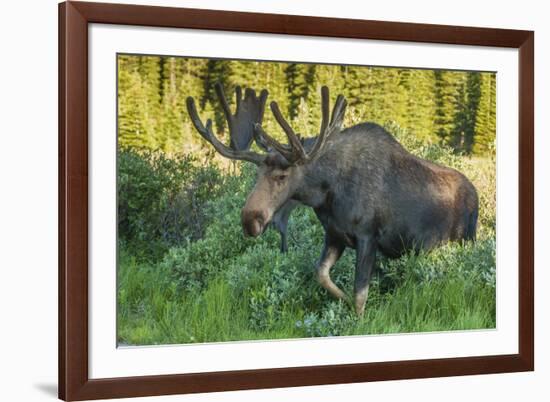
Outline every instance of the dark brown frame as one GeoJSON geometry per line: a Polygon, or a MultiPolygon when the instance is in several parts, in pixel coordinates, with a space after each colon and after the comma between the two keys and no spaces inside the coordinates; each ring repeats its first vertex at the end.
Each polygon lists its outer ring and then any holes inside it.
{"type": "Polygon", "coordinates": [[[59,398],[66,400],[76,400],[283,387],[510,372],[534,370],[534,141],[534,32],[526,31],[311,17],[145,6],[75,2],[59,4],[59,398]],[[519,49],[519,262],[519,354],[507,355],[302,367],[101,379],[88,379],[88,85],[88,23],[100,23],[301,35],[505,47],[519,49]]]}

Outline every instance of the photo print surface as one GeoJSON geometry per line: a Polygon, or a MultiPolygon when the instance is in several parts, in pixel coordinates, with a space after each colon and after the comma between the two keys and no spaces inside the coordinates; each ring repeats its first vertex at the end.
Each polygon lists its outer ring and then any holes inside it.
{"type": "Polygon", "coordinates": [[[198,343],[494,329],[496,325],[496,73],[487,72],[196,58],[121,54],[117,55],[117,200],[118,204],[117,343],[126,346],[198,343]]]}

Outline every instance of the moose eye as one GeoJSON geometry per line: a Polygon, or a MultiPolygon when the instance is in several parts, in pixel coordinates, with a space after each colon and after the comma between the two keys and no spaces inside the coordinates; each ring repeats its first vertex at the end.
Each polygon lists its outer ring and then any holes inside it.
{"type": "Polygon", "coordinates": [[[286,179],[287,175],[278,175],[277,177],[276,175],[276,180],[279,181],[284,181],[286,179]]]}

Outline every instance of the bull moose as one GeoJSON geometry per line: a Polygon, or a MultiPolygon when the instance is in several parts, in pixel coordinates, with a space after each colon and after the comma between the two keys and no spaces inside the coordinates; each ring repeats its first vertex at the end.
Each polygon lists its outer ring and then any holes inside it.
{"type": "Polygon", "coordinates": [[[192,121],[199,134],[223,156],[253,163],[259,167],[255,185],[248,197],[241,213],[242,226],[246,235],[255,236],[261,235],[276,213],[290,200],[298,201],[313,208],[325,231],[324,244],[320,259],[316,266],[316,275],[320,284],[335,297],[351,302],[348,297],[330,278],[329,272],[347,246],[356,249],[354,292],[354,308],[359,317],[363,315],[368,293],[369,284],[377,251],[391,258],[409,251],[429,250],[448,241],[475,240],[478,211],[478,195],[472,183],[459,171],[413,156],[384,128],[374,123],[363,123],[341,130],[347,102],[340,94],[337,98],[331,115],[329,108],[329,89],[325,87],[321,88],[322,105],[321,132],[307,151],[302,142],[282,115],[276,102],[270,104],[273,115],[288,139],[288,144],[282,144],[266,133],[258,122],[255,126],[254,135],[260,143],[269,145],[272,150],[265,155],[248,150],[237,151],[226,146],[214,136],[210,119],[205,127],[198,115],[192,98],[187,98],[187,106],[192,121]]]}

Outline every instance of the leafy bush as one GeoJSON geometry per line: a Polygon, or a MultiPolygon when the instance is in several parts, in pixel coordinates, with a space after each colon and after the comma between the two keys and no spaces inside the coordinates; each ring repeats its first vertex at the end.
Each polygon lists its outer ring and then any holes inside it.
{"type": "Polygon", "coordinates": [[[327,307],[319,312],[308,312],[303,319],[296,322],[296,327],[304,332],[305,337],[321,337],[345,335],[354,324],[357,319],[351,309],[342,301],[330,301],[327,307]]]}
{"type": "Polygon", "coordinates": [[[243,168],[239,176],[225,176],[224,184],[217,194],[218,198],[211,198],[202,205],[202,211],[210,223],[208,227],[202,232],[202,237],[193,241],[189,239],[181,245],[171,248],[165,255],[161,264],[163,268],[169,270],[181,289],[191,290],[204,288],[210,279],[221,271],[233,257],[240,255],[250,246],[254,244],[253,239],[244,238],[240,224],[240,209],[243,205],[246,194],[251,184],[252,175],[249,169],[243,168]]]}
{"type": "Polygon", "coordinates": [[[192,156],[181,156],[167,157],[163,153],[139,152],[129,149],[120,149],[118,156],[118,238],[126,244],[136,257],[158,259],[172,246],[201,237],[210,220],[204,206],[208,201],[219,194],[224,178],[219,170],[211,165],[200,167],[192,156]]]}

